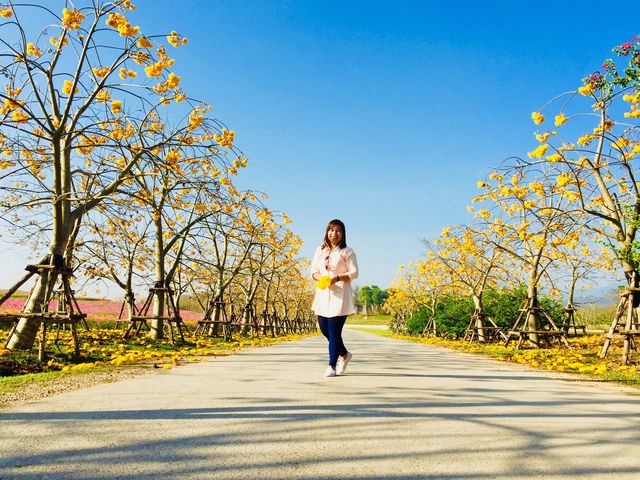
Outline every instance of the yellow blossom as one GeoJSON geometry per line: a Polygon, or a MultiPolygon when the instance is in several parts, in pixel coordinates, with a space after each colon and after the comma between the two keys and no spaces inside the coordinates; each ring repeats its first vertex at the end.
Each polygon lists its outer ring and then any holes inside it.
{"type": "MultiPolygon", "coordinates": [[[[73,82],[69,80],[65,80],[64,83],[62,90],[63,93],[68,96],[71,95],[71,91],[73,84],[73,82]]],[[[80,89],[76,86],[73,90],[73,94],[77,93],[80,89]]]]}
{"type": "Polygon", "coordinates": [[[535,134],[535,138],[541,143],[543,143],[547,141],[550,136],[550,133],[548,132],[543,133],[545,134],[535,134]]]}
{"type": "Polygon", "coordinates": [[[99,78],[104,78],[109,72],[109,67],[95,67],[91,69],[93,70],[92,71],[95,76],[99,78]]]}
{"type": "Polygon", "coordinates": [[[117,13],[110,13],[108,18],[105,23],[109,26],[119,31],[120,36],[132,36],[136,35],[139,31],[139,26],[133,27],[129,23],[124,16],[117,13]]]}
{"type": "Polygon", "coordinates": [[[549,147],[549,145],[548,144],[544,144],[539,146],[533,151],[528,153],[529,158],[539,158],[543,157],[546,153],[549,147]]]}
{"type": "Polygon", "coordinates": [[[139,37],[136,43],[138,47],[143,48],[152,48],[153,46],[149,39],[148,39],[145,37],[139,37]]]}
{"type": "Polygon", "coordinates": [[[626,147],[630,144],[629,140],[625,137],[619,137],[617,141],[613,142],[612,141],[612,145],[615,149],[621,150],[625,147],[626,147]]]}
{"type": "Polygon", "coordinates": [[[226,128],[223,128],[221,134],[214,134],[214,138],[222,147],[231,148],[234,140],[235,135],[234,131],[227,130],[226,128]]]}
{"type": "Polygon", "coordinates": [[[596,137],[597,136],[591,134],[587,134],[582,136],[577,140],[578,145],[583,146],[588,146],[596,137]]]}
{"type": "Polygon", "coordinates": [[[61,46],[63,47],[67,45],[68,43],[68,38],[64,33],[57,37],[51,37],[49,41],[53,45],[57,47],[61,46]]]}
{"type": "Polygon", "coordinates": [[[562,172],[557,178],[557,186],[562,187],[569,183],[571,179],[568,173],[564,172],[562,172]]]}
{"type": "Polygon", "coordinates": [[[544,196],[544,185],[539,181],[535,182],[533,182],[529,184],[529,189],[531,190],[539,196],[544,196]]]}
{"type": "Polygon", "coordinates": [[[167,38],[168,43],[169,43],[176,48],[177,48],[187,43],[188,43],[188,41],[185,37],[181,37],[177,32],[173,31],[171,33],[167,38]]]}
{"type": "Polygon", "coordinates": [[[563,157],[562,156],[562,155],[558,153],[554,153],[546,157],[547,160],[553,163],[555,163],[561,161],[563,157]]]}
{"type": "Polygon", "coordinates": [[[0,17],[7,18],[11,18],[9,17],[13,16],[13,12],[11,8],[6,8],[8,9],[0,9],[0,17]]]}
{"type": "Polygon", "coordinates": [[[67,28],[71,30],[75,30],[80,28],[81,21],[87,16],[78,11],[77,9],[69,10],[67,8],[63,8],[63,15],[62,24],[67,28]]]}
{"type": "Polygon", "coordinates": [[[588,83],[577,89],[579,90],[578,91],[581,95],[588,96],[592,95],[594,91],[593,86],[588,83]]]}
{"type": "Polygon", "coordinates": [[[480,209],[476,214],[477,219],[478,217],[484,219],[490,219],[491,217],[491,216],[490,212],[486,209],[480,209]]]}
{"type": "Polygon", "coordinates": [[[188,117],[189,125],[187,128],[190,132],[191,131],[195,129],[203,123],[204,119],[201,109],[197,108],[195,108],[188,117]]]}
{"type": "Polygon", "coordinates": [[[331,284],[331,278],[325,275],[320,277],[321,278],[316,281],[316,287],[319,289],[324,289],[328,288],[331,284]]]}
{"type": "Polygon", "coordinates": [[[633,103],[639,103],[640,101],[640,90],[633,94],[627,94],[623,95],[623,101],[633,103]]]}
{"type": "Polygon", "coordinates": [[[128,77],[133,78],[134,78],[138,75],[137,74],[135,71],[129,70],[125,68],[121,68],[119,72],[119,74],[120,78],[125,79],[128,77]]]}
{"type": "Polygon", "coordinates": [[[544,122],[544,117],[540,112],[534,111],[536,112],[532,112],[531,117],[533,121],[536,125],[538,125],[544,122]]]}
{"type": "Polygon", "coordinates": [[[28,119],[28,115],[25,113],[17,110],[12,113],[12,121],[13,121],[20,124],[25,123],[26,123],[28,119]]]}
{"type": "Polygon", "coordinates": [[[116,100],[114,100],[111,104],[110,106],[112,113],[117,114],[117,113],[121,113],[122,109],[122,101],[116,100]]]}
{"type": "Polygon", "coordinates": [[[106,90],[101,90],[96,96],[96,101],[101,103],[105,103],[111,99],[110,93],[106,90]]]}
{"type": "Polygon", "coordinates": [[[28,42],[26,52],[27,50],[27,54],[31,55],[37,58],[39,58],[42,54],[42,53],[35,44],[31,43],[29,43],[28,42]]]}
{"type": "Polygon", "coordinates": [[[162,73],[162,72],[165,67],[166,66],[164,62],[160,61],[145,67],[145,73],[146,73],[148,77],[159,77],[162,73]]]}
{"type": "Polygon", "coordinates": [[[567,118],[561,111],[555,118],[555,126],[560,126],[564,124],[567,120],[567,118]]]}
{"type": "Polygon", "coordinates": [[[175,73],[170,73],[167,79],[167,84],[169,89],[173,89],[177,88],[180,82],[180,77],[174,74],[175,73]]]}
{"type": "Polygon", "coordinates": [[[632,105],[632,109],[628,112],[624,112],[624,117],[627,118],[640,118],[640,109],[635,108],[634,109],[632,105]]]}
{"type": "Polygon", "coordinates": [[[151,57],[148,53],[143,52],[139,51],[134,51],[136,52],[131,52],[130,56],[138,65],[142,65],[148,62],[151,57]]]}

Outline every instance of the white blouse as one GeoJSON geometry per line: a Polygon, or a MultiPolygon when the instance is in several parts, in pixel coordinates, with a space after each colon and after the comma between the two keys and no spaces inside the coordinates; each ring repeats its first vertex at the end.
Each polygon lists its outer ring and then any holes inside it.
{"type": "Polygon", "coordinates": [[[318,247],[315,252],[311,265],[311,276],[317,273],[331,277],[348,275],[351,281],[339,281],[325,289],[316,289],[314,300],[312,306],[313,311],[318,315],[325,317],[331,317],[355,314],[355,307],[351,282],[358,277],[359,272],[355,251],[351,247],[333,249],[318,247]]]}

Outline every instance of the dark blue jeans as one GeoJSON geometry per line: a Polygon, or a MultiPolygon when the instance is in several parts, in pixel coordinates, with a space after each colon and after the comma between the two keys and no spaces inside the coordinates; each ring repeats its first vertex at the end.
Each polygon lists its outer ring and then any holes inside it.
{"type": "Polygon", "coordinates": [[[329,365],[335,368],[337,363],[338,356],[345,356],[348,352],[342,340],[342,330],[348,316],[328,317],[318,316],[318,322],[321,332],[329,340],[329,365]]]}

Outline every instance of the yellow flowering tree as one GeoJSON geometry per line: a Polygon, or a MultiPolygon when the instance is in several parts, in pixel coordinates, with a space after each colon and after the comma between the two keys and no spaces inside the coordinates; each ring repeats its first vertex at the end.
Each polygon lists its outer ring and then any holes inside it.
{"type": "Polygon", "coordinates": [[[483,208],[476,209],[475,214],[480,226],[480,232],[491,232],[491,240],[494,245],[508,255],[526,271],[527,279],[527,315],[525,323],[528,330],[532,332],[529,337],[534,345],[538,345],[537,336],[534,332],[540,329],[538,310],[538,287],[545,276],[549,279],[549,269],[557,256],[553,253],[566,246],[578,243],[580,236],[578,215],[566,215],[567,197],[559,186],[549,183],[545,171],[528,168],[527,164],[519,162],[502,173],[493,172],[486,181],[478,182],[478,186],[483,192],[472,200],[483,208]]]}
{"type": "Polygon", "coordinates": [[[308,259],[304,258],[293,257],[287,260],[286,269],[281,270],[277,276],[277,286],[273,301],[274,308],[279,310],[279,317],[284,321],[283,326],[285,334],[292,327],[292,323],[308,317],[311,311],[312,302],[314,293],[308,272],[310,263],[308,259]]]}
{"type": "Polygon", "coordinates": [[[565,310],[575,309],[575,295],[577,286],[581,282],[587,282],[606,272],[609,277],[613,268],[613,260],[610,254],[610,250],[604,248],[593,240],[593,236],[589,230],[582,230],[580,237],[577,242],[559,247],[552,254],[555,259],[554,264],[554,282],[557,286],[562,283],[566,292],[566,299],[565,310]]]}
{"type": "Polygon", "coordinates": [[[475,310],[472,317],[475,321],[475,327],[480,341],[485,341],[485,313],[483,307],[483,295],[487,288],[495,288],[500,280],[504,280],[508,271],[506,267],[507,257],[502,249],[497,247],[491,237],[492,231],[480,232],[466,226],[444,227],[439,238],[434,241],[431,251],[453,282],[451,287],[457,290],[461,289],[471,296],[475,310]]]}
{"type": "MultiPolygon", "coordinates": [[[[146,169],[150,174],[136,176],[127,194],[133,198],[134,202],[146,211],[152,225],[154,273],[146,278],[153,278],[154,294],[150,336],[155,339],[162,339],[168,289],[174,291],[175,275],[183,263],[183,258],[189,244],[191,233],[200,224],[235,201],[241,194],[234,188],[229,176],[229,172],[235,175],[238,167],[231,165],[224,166],[224,161],[217,161],[210,156],[210,147],[200,148],[200,142],[190,139],[178,149],[174,147],[164,148],[148,159],[151,163],[146,169]],[[219,171],[224,167],[225,171],[219,171]]],[[[238,154],[235,161],[237,165],[242,156],[238,154]]]]}
{"type": "Polygon", "coordinates": [[[417,309],[426,308],[430,313],[430,318],[425,329],[425,334],[436,334],[435,316],[439,299],[444,295],[455,290],[454,282],[445,268],[433,252],[427,252],[426,258],[411,262],[405,266],[401,266],[389,289],[389,296],[382,308],[394,315],[395,328],[403,331],[406,327],[405,322],[417,309]]]}
{"type": "MultiPolygon", "coordinates": [[[[566,195],[573,199],[573,209],[586,215],[585,226],[598,234],[609,246],[631,289],[622,293],[609,333],[605,338],[601,356],[605,356],[617,325],[626,311],[625,329],[632,328],[634,312],[640,304],[638,292],[632,289],[639,287],[640,242],[636,239],[640,221],[640,171],[634,161],[640,152],[640,41],[635,36],[632,40],[614,48],[616,59],[606,59],[600,69],[584,78],[577,90],[558,97],[547,103],[541,110],[551,109],[560,110],[556,118],[557,133],[545,131],[538,134],[550,154],[532,158],[531,163],[546,163],[559,185],[566,185],[566,195]],[[559,108],[557,106],[560,100],[565,100],[559,108]],[[629,299],[629,307],[624,307],[629,299]]],[[[626,335],[623,350],[623,362],[627,362],[632,340],[626,335]]]]}
{"type": "Polygon", "coordinates": [[[640,42],[635,38],[613,49],[617,59],[607,59],[598,71],[584,78],[581,85],[575,90],[555,98],[536,113],[537,124],[544,128],[544,110],[556,113],[554,126],[534,133],[540,144],[533,152],[545,150],[540,154],[530,154],[529,164],[533,166],[544,164],[551,181],[561,188],[568,201],[567,209],[585,213],[584,226],[595,232],[608,244],[630,284],[637,275],[640,247],[636,239],[640,220],[640,172],[635,161],[640,153],[640,42]]]}
{"type": "Polygon", "coordinates": [[[281,267],[281,262],[285,259],[294,257],[298,252],[301,246],[301,242],[298,236],[282,225],[278,220],[275,213],[265,208],[257,213],[259,219],[261,231],[258,237],[259,241],[249,257],[248,262],[248,268],[240,273],[237,284],[243,293],[242,318],[243,331],[248,331],[257,321],[257,295],[262,287],[265,296],[262,301],[263,310],[266,309],[270,297],[271,289],[269,284],[273,279],[276,270],[281,267]]]}
{"type": "Polygon", "coordinates": [[[123,291],[127,312],[126,319],[137,314],[136,306],[135,287],[143,282],[144,275],[151,269],[153,254],[150,235],[152,225],[148,217],[133,207],[133,202],[128,198],[115,198],[100,205],[87,219],[83,234],[74,253],[74,262],[78,267],[76,271],[91,281],[100,280],[114,283],[123,291]]]}
{"type": "Polygon", "coordinates": [[[249,261],[253,252],[263,240],[265,227],[257,215],[265,207],[258,203],[256,195],[250,192],[244,192],[240,198],[229,202],[199,225],[190,241],[190,257],[194,260],[189,263],[190,273],[194,280],[193,290],[205,311],[204,320],[213,320],[208,333],[218,335],[218,322],[222,320],[223,309],[226,303],[224,299],[229,287],[238,280],[239,275],[250,268],[249,261]]]}
{"type": "MultiPolygon", "coordinates": [[[[173,49],[187,42],[175,31],[167,36],[147,36],[126,17],[134,7],[129,0],[76,2],[76,8],[65,8],[58,13],[39,5],[27,4],[4,8],[0,26],[3,38],[12,39],[13,43],[6,42],[0,65],[7,80],[0,94],[0,135],[2,180],[0,184],[0,211],[18,232],[19,237],[39,240],[49,245],[46,262],[59,268],[41,272],[25,306],[25,313],[41,312],[47,302],[60,267],[64,267],[70,259],[69,248],[86,215],[117,192],[125,183],[142,174],[143,159],[170,147],[179,148],[190,141],[208,145],[213,151],[228,147],[233,141],[233,133],[205,117],[208,105],[191,102],[184,122],[179,122],[169,114],[175,104],[186,100],[186,95],[180,88],[180,77],[173,72],[174,61],[167,52],[166,42],[173,49]],[[22,20],[38,9],[37,17],[47,16],[46,31],[54,36],[39,35],[22,20]],[[170,128],[162,128],[157,124],[160,118],[175,120],[170,128]]],[[[36,316],[21,319],[8,344],[9,349],[32,347],[41,320],[36,316]]],[[[215,162],[226,157],[214,154],[215,162]]]]}

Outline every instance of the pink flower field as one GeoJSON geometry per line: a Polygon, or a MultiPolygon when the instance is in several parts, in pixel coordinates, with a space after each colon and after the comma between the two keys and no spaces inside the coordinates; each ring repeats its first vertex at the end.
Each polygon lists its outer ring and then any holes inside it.
{"type": "MultiPolygon", "coordinates": [[[[117,320],[122,306],[121,302],[114,301],[106,299],[98,300],[93,300],[79,299],[78,303],[82,312],[86,314],[89,320],[101,321],[113,321],[117,320]]],[[[25,299],[17,298],[11,298],[4,302],[0,307],[0,312],[5,311],[20,311],[25,303],[25,299]]],[[[181,316],[186,321],[197,321],[201,319],[203,315],[202,313],[184,310],[181,310],[181,316]]],[[[56,302],[52,301],[49,305],[50,310],[56,309],[56,302]]]]}

